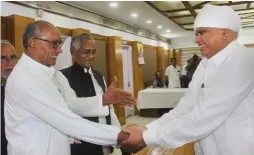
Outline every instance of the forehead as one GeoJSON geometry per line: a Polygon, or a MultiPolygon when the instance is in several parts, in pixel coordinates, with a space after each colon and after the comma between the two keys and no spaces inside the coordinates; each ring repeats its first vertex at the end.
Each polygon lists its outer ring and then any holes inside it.
{"type": "Polygon", "coordinates": [[[1,44],[1,55],[4,56],[15,54],[16,54],[15,51],[14,47],[8,43],[3,43],[5,44],[1,44]]]}
{"type": "Polygon", "coordinates": [[[49,26],[51,27],[48,27],[44,28],[42,32],[41,31],[41,35],[45,38],[49,39],[53,41],[54,40],[61,40],[61,37],[59,29],[55,27],[49,26]]]}
{"type": "Polygon", "coordinates": [[[82,44],[84,48],[95,48],[95,44],[94,40],[84,39],[82,39],[82,44]]]}

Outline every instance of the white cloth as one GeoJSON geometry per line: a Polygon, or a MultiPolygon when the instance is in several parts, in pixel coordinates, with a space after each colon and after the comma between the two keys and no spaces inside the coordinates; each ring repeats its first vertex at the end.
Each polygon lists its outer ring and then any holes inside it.
{"type": "Polygon", "coordinates": [[[194,25],[194,30],[195,30],[200,27],[205,27],[220,28],[224,28],[232,30],[236,32],[239,32],[241,28],[241,20],[237,13],[229,6],[217,6],[209,4],[206,4],[200,11],[195,20],[194,25]]]}
{"type": "Polygon", "coordinates": [[[84,119],[76,115],[70,110],[68,108],[69,103],[65,101],[61,91],[55,83],[59,79],[53,75],[60,73],[55,71],[53,67],[49,68],[33,60],[24,53],[21,58],[8,78],[6,87],[5,108],[6,132],[6,136],[8,140],[8,155],[70,155],[70,143],[69,138],[75,138],[100,145],[115,145],[117,142],[117,137],[120,130],[118,127],[94,123],[84,119]]]}
{"type": "Polygon", "coordinates": [[[142,134],[147,145],[160,145],[165,147],[174,148],[193,141],[198,141],[203,154],[208,155],[254,155],[254,79],[254,72],[253,68],[254,64],[254,53],[253,49],[247,48],[234,41],[225,48],[210,59],[201,61],[194,75],[187,92],[175,108],[168,113],[164,115],[159,119],[147,125],[148,129],[142,134]]]}
{"type": "Polygon", "coordinates": [[[58,54],[58,55],[55,66],[52,66],[57,70],[62,70],[62,69],[70,67],[72,64],[72,56],[70,50],[71,39],[72,39],[71,37],[67,37],[64,41],[64,42],[61,48],[62,49],[62,53],[58,54]]]}
{"type": "Polygon", "coordinates": [[[184,95],[186,93],[187,89],[183,88],[175,88],[171,89],[165,88],[155,88],[157,89],[151,88],[147,88],[149,89],[142,90],[138,92],[138,108],[141,109],[147,109],[166,108],[173,108],[177,105],[180,100],[184,95]]]}
{"type": "Polygon", "coordinates": [[[189,64],[184,64],[186,65],[183,65],[182,69],[181,76],[186,75],[187,75],[187,73],[186,66],[189,64]]]}
{"type": "Polygon", "coordinates": [[[171,65],[167,67],[165,73],[166,76],[168,76],[168,82],[169,80],[168,88],[181,88],[180,79],[180,74],[181,70],[180,66],[176,66],[176,68],[171,65]]]}
{"type": "MultiPolygon", "coordinates": [[[[91,69],[87,70],[88,69],[84,68],[84,72],[89,72],[89,73],[91,76],[94,88],[95,88],[96,96],[102,96],[104,93],[102,89],[95,78],[91,69]]],[[[117,117],[114,111],[114,109],[113,105],[108,106],[110,107],[111,124],[120,128],[121,126],[117,117]]],[[[104,116],[99,116],[99,123],[102,124],[107,124],[106,119],[106,117],[104,116]]],[[[103,147],[103,151],[104,155],[108,155],[111,154],[109,148],[104,146],[103,147]]],[[[103,76],[104,83],[106,87],[107,86],[105,80],[103,76]]],[[[108,107],[107,109],[108,113],[109,113],[108,107]]],[[[106,105],[105,107],[107,107],[106,105]]],[[[96,103],[95,104],[96,106],[96,103]]]]}

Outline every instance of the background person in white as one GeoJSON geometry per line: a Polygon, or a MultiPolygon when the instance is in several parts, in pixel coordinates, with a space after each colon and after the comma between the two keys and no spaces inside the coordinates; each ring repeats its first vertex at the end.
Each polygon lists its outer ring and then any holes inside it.
{"type": "MultiPolygon", "coordinates": [[[[94,123],[77,116],[67,107],[74,102],[66,102],[66,91],[71,92],[71,90],[61,88],[68,86],[68,81],[60,72],[56,71],[51,66],[55,65],[57,56],[61,51],[61,39],[59,30],[51,24],[45,21],[37,21],[27,25],[23,37],[23,44],[25,51],[7,81],[6,89],[5,108],[6,131],[6,135],[8,142],[8,155],[70,155],[70,138],[75,138],[100,145],[114,145],[118,142],[127,138],[129,135],[121,131],[118,127],[94,123]]],[[[130,96],[126,91],[125,97],[122,92],[120,95],[121,101],[126,100],[131,101],[130,96]]]]}
{"type": "Polygon", "coordinates": [[[176,65],[176,58],[171,58],[171,65],[166,68],[165,75],[168,80],[169,84],[168,82],[168,88],[181,88],[180,79],[180,74],[181,70],[180,66],[176,65]]]}
{"type": "Polygon", "coordinates": [[[157,120],[149,124],[145,127],[133,127],[127,131],[131,133],[128,140],[120,144],[133,149],[139,150],[145,146],[159,145],[164,147],[173,148],[178,147],[187,143],[196,141],[200,146],[200,150],[199,154],[206,155],[254,155],[254,60],[254,49],[246,47],[237,42],[237,37],[241,27],[241,23],[240,18],[236,12],[229,6],[216,6],[207,4],[200,11],[194,22],[194,28],[196,36],[196,42],[200,48],[202,54],[205,58],[200,63],[194,75],[189,88],[185,95],[174,109],[157,120]]]}

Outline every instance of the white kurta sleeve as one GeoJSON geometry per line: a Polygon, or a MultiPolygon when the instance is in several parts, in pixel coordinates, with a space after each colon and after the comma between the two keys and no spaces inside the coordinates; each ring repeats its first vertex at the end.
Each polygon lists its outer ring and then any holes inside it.
{"type": "Polygon", "coordinates": [[[60,88],[64,97],[66,102],[67,102],[69,109],[73,111],[76,114],[83,117],[96,117],[107,116],[109,113],[108,108],[107,106],[103,106],[102,95],[95,96],[91,97],[82,97],[78,98],[76,95],[75,91],[71,88],[68,81],[64,75],[60,72],[57,72],[56,76],[56,80],[59,82],[60,88]]]}
{"type": "Polygon", "coordinates": [[[209,135],[227,120],[237,107],[244,102],[247,102],[246,98],[254,87],[254,73],[252,60],[252,56],[247,63],[240,62],[223,69],[227,69],[227,73],[219,74],[216,78],[218,79],[214,84],[210,91],[208,98],[200,104],[195,106],[192,111],[186,114],[180,118],[172,121],[165,122],[163,126],[161,126],[155,130],[148,130],[143,133],[144,139],[147,145],[158,145],[166,147],[173,148],[178,147],[187,143],[201,139],[209,135]]]}
{"type": "Polygon", "coordinates": [[[99,145],[115,145],[117,142],[118,133],[120,132],[120,128],[113,126],[100,124],[92,122],[75,115],[72,111],[68,109],[67,105],[61,95],[56,88],[52,87],[51,86],[52,90],[50,90],[50,87],[43,87],[43,83],[39,85],[37,81],[34,82],[30,80],[30,85],[23,83],[19,83],[20,86],[11,91],[14,92],[8,92],[10,98],[16,102],[13,103],[17,104],[25,109],[36,117],[42,120],[49,125],[53,127],[69,137],[71,137],[99,145]],[[14,95],[18,93],[20,95],[14,95]]]}

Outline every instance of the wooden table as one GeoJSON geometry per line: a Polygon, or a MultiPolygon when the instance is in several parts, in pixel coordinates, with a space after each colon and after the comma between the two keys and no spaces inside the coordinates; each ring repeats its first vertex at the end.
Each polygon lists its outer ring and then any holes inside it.
{"type": "Polygon", "coordinates": [[[190,143],[188,144],[187,144],[175,149],[166,149],[159,147],[147,147],[143,149],[134,155],[194,155],[194,143],[190,143]]]}

